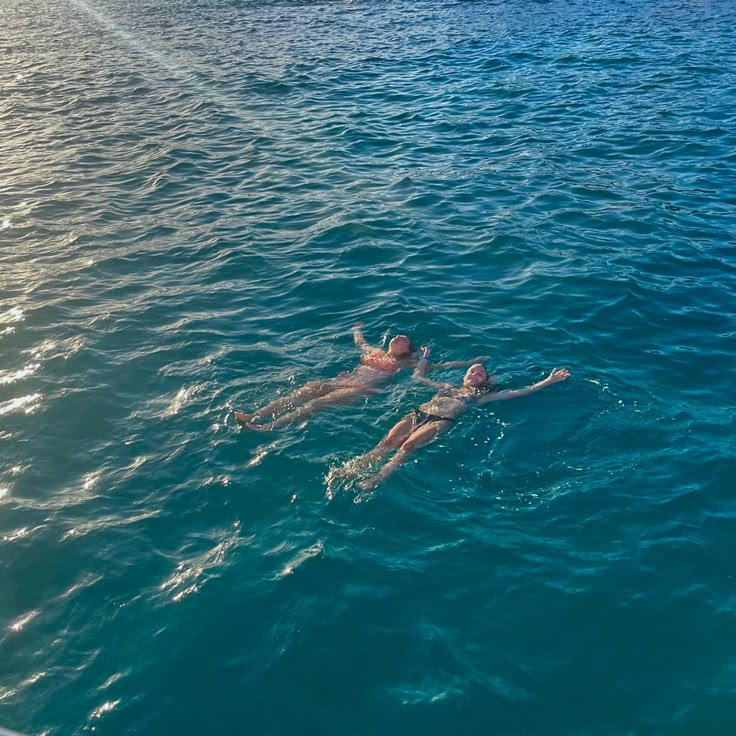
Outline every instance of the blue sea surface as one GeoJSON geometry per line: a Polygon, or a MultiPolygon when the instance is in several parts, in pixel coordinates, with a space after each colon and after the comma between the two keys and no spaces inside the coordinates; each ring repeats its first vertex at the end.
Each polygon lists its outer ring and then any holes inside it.
{"type": "MultiPolygon", "coordinates": [[[[736,4],[730,0],[558,0],[275,2],[236,0],[9,0],[0,4],[0,725],[30,734],[339,736],[719,736],[736,730],[736,401],[736,4]],[[521,387],[565,366],[572,379],[529,397],[473,410],[366,499],[345,483],[328,499],[329,470],[374,446],[395,421],[433,394],[403,375],[380,393],[269,434],[237,430],[232,409],[251,410],[314,379],[352,368],[359,359],[349,330],[358,321],[373,343],[403,331],[439,359],[461,361],[485,353],[502,387],[521,387]]],[[[457,369],[436,376],[459,382],[457,369]]]]}

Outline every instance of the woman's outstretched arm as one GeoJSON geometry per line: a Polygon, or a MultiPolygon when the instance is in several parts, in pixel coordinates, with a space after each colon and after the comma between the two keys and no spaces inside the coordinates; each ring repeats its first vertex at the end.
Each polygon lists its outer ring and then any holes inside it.
{"type": "Polygon", "coordinates": [[[368,343],[365,338],[362,331],[363,323],[358,323],[352,328],[354,343],[359,349],[366,352],[378,349],[368,343]]]}
{"type": "Polygon", "coordinates": [[[497,392],[484,396],[478,400],[478,405],[482,405],[493,401],[514,399],[528,395],[553,384],[566,380],[570,375],[568,369],[554,369],[545,379],[529,386],[516,390],[506,390],[497,392]]]}
{"type": "Polygon", "coordinates": [[[431,363],[429,358],[430,350],[428,347],[423,347],[420,351],[420,355],[417,360],[417,364],[412,376],[413,379],[439,390],[440,389],[452,388],[452,384],[434,381],[430,379],[426,378],[426,373],[434,367],[431,363]]]}
{"type": "Polygon", "coordinates": [[[429,370],[442,369],[466,368],[476,364],[483,364],[490,359],[490,356],[479,356],[474,359],[469,361],[453,361],[438,363],[433,363],[429,366],[429,370]]]}

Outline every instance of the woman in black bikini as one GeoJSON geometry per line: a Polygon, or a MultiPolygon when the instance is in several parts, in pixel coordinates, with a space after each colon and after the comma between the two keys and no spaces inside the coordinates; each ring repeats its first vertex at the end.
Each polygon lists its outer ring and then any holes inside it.
{"type": "Polygon", "coordinates": [[[492,401],[507,400],[527,395],[545,387],[567,379],[570,373],[565,369],[555,369],[543,380],[521,389],[515,390],[494,391],[491,376],[480,362],[471,365],[465,375],[462,386],[458,387],[451,384],[432,381],[425,377],[428,364],[428,351],[426,347],[413,376],[417,379],[440,390],[434,397],[399,421],[373,450],[346,463],[339,475],[351,474],[383,459],[392,451],[397,450],[392,458],[373,475],[357,484],[364,492],[375,488],[409,459],[413,451],[427,444],[449,430],[457,418],[474,406],[482,406],[492,401]]]}
{"type": "MultiPolygon", "coordinates": [[[[361,397],[379,391],[378,387],[404,368],[417,368],[416,349],[406,335],[398,335],[391,339],[386,350],[371,346],[366,341],[359,324],[353,328],[354,343],[362,352],[360,364],[351,371],[343,371],[336,378],[312,381],[288,395],[275,400],[249,414],[237,411],[233,413],[240,426],[262,431],[269,431],[309,417],[327,407],[352,403],[361,397]],[[271,421],[266,423],[259,421],[270,417],[271,421]]],[[[427,360],[422,360],[423,372],[437,368],[466,367],[470,362],[452,362],[429,365],[427,360]]],[[[475,360],[486,359],[482,357],[475,360]]]]}

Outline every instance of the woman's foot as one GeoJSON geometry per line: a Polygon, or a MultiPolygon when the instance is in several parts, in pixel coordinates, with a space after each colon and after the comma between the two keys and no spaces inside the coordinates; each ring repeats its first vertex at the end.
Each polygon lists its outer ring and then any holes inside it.
{"type": "Polygon", "coordinates": [[[234,416],[237,423],[243,427],[257,431],[266,432],[271,430],[271,424],[259,425],[252,422],[252,416],[241,412],[235,411],[234,416]]]}
{"type": "Polygon", "coordinates": [[[235,410],[234,415],[236,422],[242,426],[247,426],[251,423],[252,415],[243,413],[235,410]]]}
{"type": "Polygon", "coordinates": [[[360,481],[356,485],[364,492],[370,492],[374,490],[380,483],[380,479],[375,476],[372,476],[360,481]]]}

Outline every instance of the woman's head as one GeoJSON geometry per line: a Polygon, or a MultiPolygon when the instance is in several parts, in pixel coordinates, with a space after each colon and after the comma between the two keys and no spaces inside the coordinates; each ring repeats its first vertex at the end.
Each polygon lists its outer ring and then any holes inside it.
{"type": "Polygon", "coordinates": [[[404,335],[397,335],[389,341],[387,350],[388,354],[395,358],[399,358],[406,357],[415,352],[416,352],[416,348],[408,337],[404,335]]]}
{"type": "Polygon", "coordinates": [[[464,387],[475,389],[481,391],[490,391],[492,387],[492,382],[490,374],[481,363],[477,363],[470,366],[465,375],[463,382],[464,387]]]}

